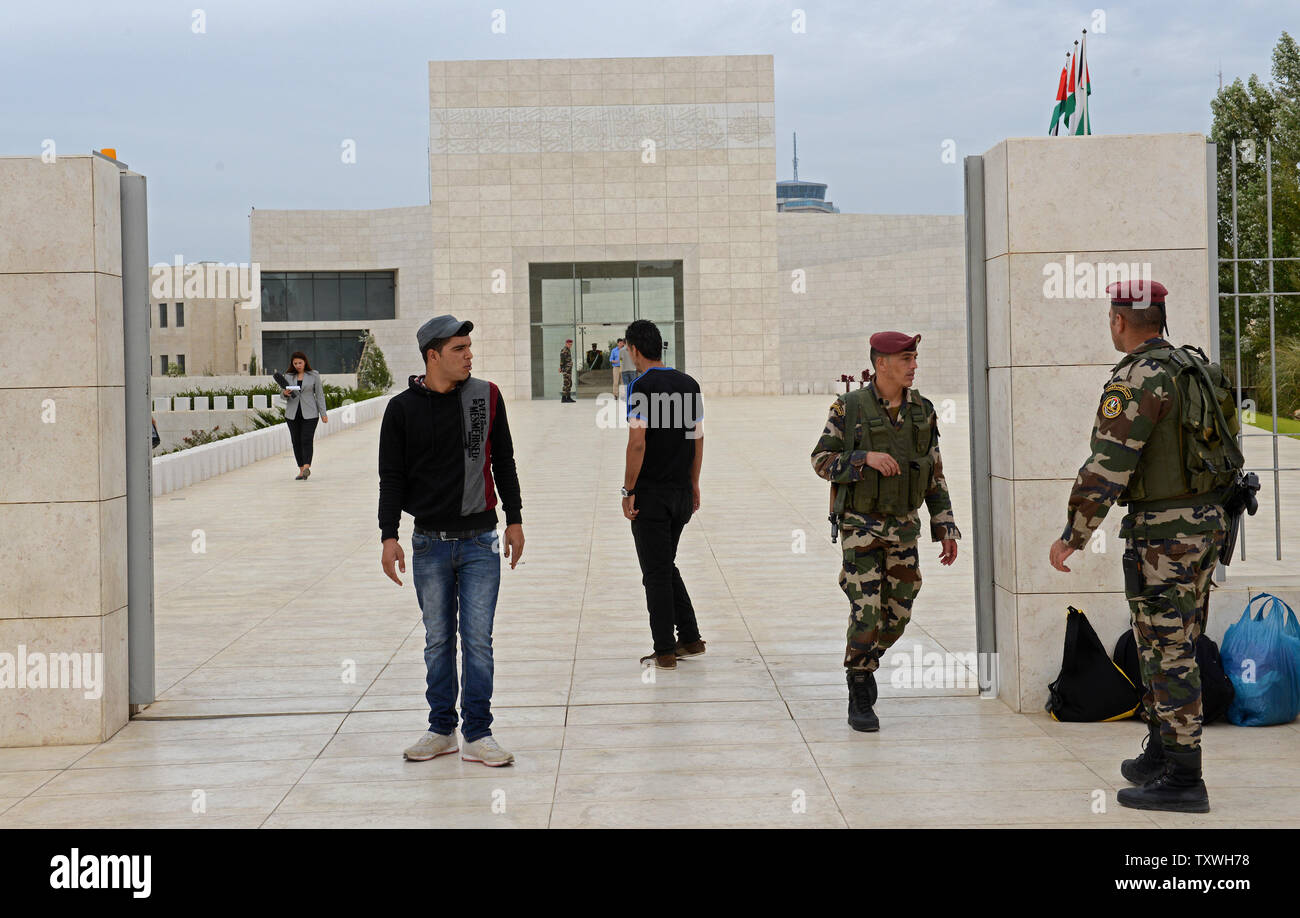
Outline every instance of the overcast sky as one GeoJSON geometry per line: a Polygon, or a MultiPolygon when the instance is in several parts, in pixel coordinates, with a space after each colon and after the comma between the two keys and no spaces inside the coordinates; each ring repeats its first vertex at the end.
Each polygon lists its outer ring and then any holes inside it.
{"type": "Polygon", "coordinates": [[[829,197],[846,213],[960,213],[962,169],[941,159],[944,140],[954,140],[958,157],[982,152],[1003,137],[1045,134],[1064,53],[1087,27],[1094,133],[1207,132],[1220,66],[1225,83],[1254,72],[1267,79],[1272,49],[1283,28],[1298,31],[1297,4],[1288,0],[1093,3],[927,0],[899,3],[739,0],[408,2],[404,0],[129,0],[116,4],[78,0],[0,0],[0,155],[38,155],[49,137],[62,155],[115,146],[122,160],[148,177],[151,261],[247,261],[249,208],[377,208],[427,203],[427,60],[773,54],[775,59],[777,178],[790,178],[791,132],[800,134],[800,177],[829,183],[829,197]],[[357,163],[340,163],[341,139],[356,139],[357,163]],[[490,32],[492,10],[506,10],[506,34],[490,32]],[[807,34],[790,29],[794,9],[806,11],[807,34]],[[196,7],[206,14],[206,33],[191,30],[196,7]],[[1105,13],[1105,31],[1092,34],[1095,8],[1105,13]]]}

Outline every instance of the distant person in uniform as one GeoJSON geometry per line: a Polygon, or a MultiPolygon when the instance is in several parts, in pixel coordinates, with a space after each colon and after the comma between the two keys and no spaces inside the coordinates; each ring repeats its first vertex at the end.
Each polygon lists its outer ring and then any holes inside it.
{"type": "Polygon", "coordinates": [[[920,336],[881,331],[869,339],[873,378],[863,387],[838,397],[831,407],[826,426],[810,457],[817,475],[832,482],[843,557],[839,583],[851,603],[844,663],[849,694],[848,725],[861,732],[878,731],[876,672],[882,655],[902,636],[921,585],[918,543],[921,527],[918,509],[924,502],[930,517],[930,539],[941,543],[940,564],[950,565],[956,560],[960,536],[942,469],[937,416],[931,402],[913,388],[920,336]]]}
{"type": "Polygon", "coordinates": [[[571,347],[574,339],[566,339],[565,344],[561,351],[559,372],[562,376],[562,403],[570,403],[576,401],[571,397],[573,361],[571,347]]]}
{"type": "Polygon", "coordinates": [[[1230,390],[1219,367],[1191,348],[1175,348],[1164,338],[1166,286],[1148,279],[1110,284],[1109,325],[1113,346],[1126,355],[1114,368],[1099,400],[1091,438],[1091,455],[1081,467],[1069,497],[1066,526],[1060,539],[1051,545],[1049,560],[1054,568],[1067,573],[1066,558],[1086,545],[1114,502],[1128,505],[1119,533],[1127,541],[1122,565],[1146,694],[1143,699],[1149,730],[1141,755],[1120,764],[1121,775],[1137,787],[1118,790],[1117,802],[1135,809],[1209,813],[1208,793],[1202,777],[1202,695],[1195,645],[1207,625],[1209,589],[1226,530],[1224,495],[1244,462],[1235,440],[1239,428],[1230,390]],[[1185,407],[1200,402],[1205,420],[1188,424],[1185,407]]]}
{"type": "Polygon", "coordinates": [[[312,369],[304,352],[296,350],[291,356],[290,372],[287,378],[291,385],[296,385],[298,389],[284,388],[282,394],[286,400],[284,412],[299,473],[294,480],[306,480],[311,474],[315,431],[318,419],[323,423],[328,423],[325,400],[320,374],[312,369]]]}

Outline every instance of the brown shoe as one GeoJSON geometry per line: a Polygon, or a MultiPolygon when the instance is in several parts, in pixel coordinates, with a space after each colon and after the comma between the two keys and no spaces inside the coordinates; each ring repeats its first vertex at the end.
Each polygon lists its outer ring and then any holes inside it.
{"type": "Polygon", "coordinates": [[[705,647],[705,641],[701,639],[690,643],[686,643],[678,642],[675,651],[676,657],[681,658],[692,657],[702,655],[706,652],[705,647]]]}
{"type": "Polygon", "coordinates": [[[658,669],[662,669],[671,670],[676,668],[677,664],[677,658],[675,653],[656,654],[652,653],[641,658],[640,661],[643,665],[653,660],[654,666],[658,669]]]}

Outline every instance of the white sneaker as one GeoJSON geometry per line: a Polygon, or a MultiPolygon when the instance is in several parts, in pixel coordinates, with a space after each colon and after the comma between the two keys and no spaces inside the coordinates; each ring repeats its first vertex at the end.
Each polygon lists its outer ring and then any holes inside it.
{"type": "Polygon", "coordinates": [[[405,759],[412,761],[423,761],[458,751],[458,747],[455,733],[448,735],[443,735],[432,732],[426,731],[417,743],[408,748],[404,752],[405,759]]]}
{"type": "Polygon", "coordinates": [[[461,757],[463,761],[478,762],[493,767],[508,765],[514,762],[514,756],[503,749],[490,734],[478,740],[466,744],[461,757]]]}

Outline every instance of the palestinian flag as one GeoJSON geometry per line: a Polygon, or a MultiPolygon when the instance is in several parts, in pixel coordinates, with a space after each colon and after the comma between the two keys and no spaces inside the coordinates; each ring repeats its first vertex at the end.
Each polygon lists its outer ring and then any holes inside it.
{"type": "Polygon", "coordinates": [[[1091,93],[1090,79],[1086,61],[1086,30],[1082,42],[1071,66],[1065,112],[1065,122],[1069,135],[1092,135],[1088,99],[1091,93]]]}
{"type": "Polygon", "coordinates": [[[1060,75],[1056,97],[1056,102],[1052,114],[1049,129],[1049,135],[1056,137],[1059,133],[1059,124],[1064,112],[1067,94],[1068,77],[1071,66],[1071,56],[1067,51],[1067,62],[1063,67],[1060,75]]]}

